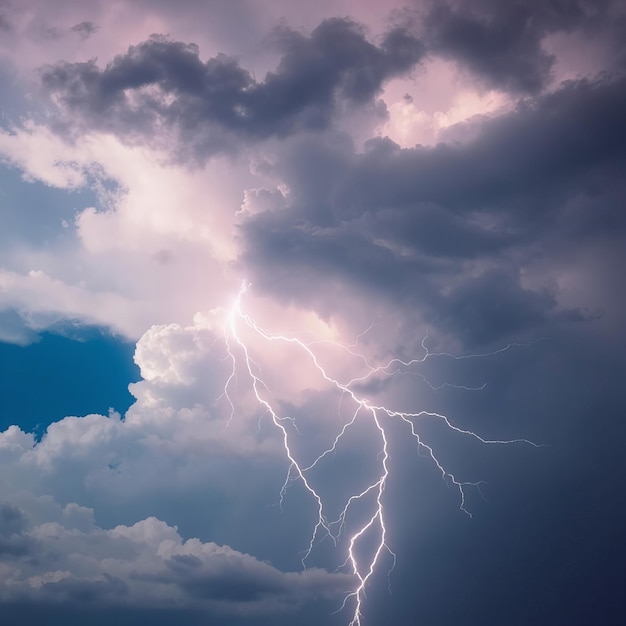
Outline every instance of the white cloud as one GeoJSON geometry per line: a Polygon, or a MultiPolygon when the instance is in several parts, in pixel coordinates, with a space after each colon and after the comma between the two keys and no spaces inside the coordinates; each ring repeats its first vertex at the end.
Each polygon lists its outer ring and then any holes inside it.
{"type": "Polygon", "coordinates": [[[245,477],[249,489],[268,492],[267,506],[278,500],[277,484],[268,489],[268,474],[251,469],[258,462],[274,476],[284,470],[275,437],[259,433],[257,413],[241,414],[226,428],[227,406],[218,396],[231,368],[218,332],[210,327],[211,319],[198,318],[193,326],[168,325],[151,328],[138,343],[136,359],[145,379],[131,387],[137,399],[123,420],[119,414],[68,417],[50,425],[40,443],[14,425],[0,434],[0,552],[3,556],[0,597],[3,601],[66,602],[77,605],[87,596],[90,603],[142,607],[170,607],[251,614],[282,611],[319,596],[340,596],[350,589],[351,577],[313,569],[298,573],[285,573],[233,548],[195,539],[184,540],[175,528],[151,515],[156,505],[173,507],[182,497],[192,505],[209,493],[227,495],[236,509],[244,495],[233,488],[245,477]],[[140,520],[135,523],[118,523],[130,515],[140,520]],[[108,519],[106,527],[95,520],[108,519]]]}
{"type": "Polygon", "coordinates": [[[206,311],[222,303],[228,293],[237,289],[231,262],[237,252],[234,231],[237,211],[241,205],[246,181],[253,181],[245,159],[214,161],[202,170],[191,171],[167,161],[165,157],[136,147],[126,146],[111,137],[96,134],[84,137],[79,144],[69,145],[45,127],[29,123],[11,132],[0,133],[0,156],[22,170],[26,178],[64,189],[92,186],[100,193],[103,209],[85,207],[77,210],[75,224],[59,223],[66,236],[61,247],[34,248],[25,243],[5,249],[0,256],[2,299],[0,306],[16,308],[38,329],[61,318],[76,318],[110,327],[128,337],[137,338],[153,323],[188,323],[197,311],[206,311]],[[72,245],[67,244],[68,231],[73,236],[72,245]]]}

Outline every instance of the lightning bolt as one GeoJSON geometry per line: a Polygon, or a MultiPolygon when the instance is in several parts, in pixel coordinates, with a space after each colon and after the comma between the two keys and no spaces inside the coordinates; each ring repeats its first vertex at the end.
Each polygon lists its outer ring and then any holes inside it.
{"type": "MultiPolygon", "coordinates": [[[[423,357],[405,361],[395,358],[382,365],[371,365],[365,356],[353,351],[357,344],[347,345],[328,340],[304,341],[296,337],[271,333],[259,326],[243,308],[243,298],[250,285],[243,283],[224,324],[224,340],[232,368],[226,382],[223,394],[230,408],[227,426],[233,420],[236,409],[231,393],[238,372],[243,371],[249,381],[255,401],[270,418],[280,435],[289,467],[280,494],[281,506],[290,481],[300,481],[315,504],[317,515],[302,562],[304,568],[317,543],[325,538],[330,538],[336,547],[342,534],[346,530],[348,513],[355,503],[371,498],[372,502],[368,513],[348,538],[345,559],[341,567],[348,568],[355,578],[355,588],[346,595],[339,611],[353,605],[349,626],[361,626],[367,587],[385,553],[392,558],[391,572],[397,557],[388,544],[384,500],[385,490],[390,473],[389,465],[390,457],[387,423],[391,420],[399,420],[406,424],[419,452],[425,452],[447,483],[453,485],[458,492],[460,510],[472,517],[466,506],[466,489],[471,486],[480,490],[480,483],[462,481],[444,467],[438,458],[433,447],[424,441],[417,430],[416,423],[423,418],[439,419],[450,431],[476,440],[485,445],[523,443],[538,447],[534,443],[525,439],[503,440],[490,440],[456,426],[443,414],[423,410],[416,412],[405,412],[372,403],[358,392],[359,387],[376,375],[391,377],[434,356],[444,356],[460,360],[494,355],[523,344],[510,344],[494,352],[461,356],[430,352],[425,344],[427,337],[422,341],[423,357]],[[268,343],[283,343],[293,346],[307,358],[325,383],[340,392],[340,399],[347,397],[355,407],[350,419],[342,426],[331,445],[309,464],[301,462],[290,444],[289,425],[297,429],[294,417],[280,415],[269,399],[269,388],[263,380],[262,368],[253,357],[250,348],[242,336],[242,328],[268,343]],[[350,496],[337,519],[329,519],[325,509],[324,498],[310,477],[310,472],[335,450],[357,420],[369,420],[374,427],[379,440],[378,464],[380,469],[377,478],[363,490],[350,496]],[[329,343],[360,359],[367,371],[364,375],[344,381],[330,375],[314,348],[323,343],[329,343]],[[359,555],[359,549],[368,535],[374,535],[375,546],[367,558],[359,555]]],[[[431,385],[426,378],[418,374],[433,389],[442,388],[431,385]]],[[[458,386],[461,389],[482,389],[485,385],[476,388],[458,386]]]]}

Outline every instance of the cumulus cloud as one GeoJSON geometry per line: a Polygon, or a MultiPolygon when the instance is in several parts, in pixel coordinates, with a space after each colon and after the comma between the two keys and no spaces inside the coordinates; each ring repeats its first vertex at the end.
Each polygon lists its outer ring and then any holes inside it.
{"type": "Polygon", "coordinates": [[[62,317],[80,318],[112,328],[115,332],[137,340],[152,323],[188,323],[196,312],[218,306],[233,287],[227,280],[229,262],[236,254],[237,245],[232,236],[233,222],[242,200],[242,184],[253,186],[256,180],[246,161],[218,160],[205,167],[204,174],[167,163],[163,156],[125,146],[116,139],[97,134],[71,147],[43,125],[30,124],[0,134],[0,155],[38,189],[31,201],[35,212],[38,203],[46,202],[47,220],[34,219],[28,212],[9,211],[14,230],[11,245],[3,246],[0,255],[3,290],[0,295],[3,307],[20,311],[27,326],[40,330],[62,317]],[[64,208],[55,216],[44,191],[48,187],[58,188],[57,204],[64,208]],[[37,242],[44,236],[48,247],[42,248],[37,242]],[[47,230],[40,236],[33,224],[47,230]],[[171,306],[179,312],[163,311],[171,306]]]}
{"type": "MultiPolygon", "coordinates": [[[[106,325],[137,338],[149,323],[187,322],[197,310],[219,304],[234,271],[277,293],[300,293],[302,305],[313,306],[318,299],[301,288],[310,278],[339,295],[342,284],[358,296],[382,289],[389,301],[410,294],[409,303],[424,302],[426,318],[444,320],[452,310],[478,307],[476,317],[490,317],[483,306],[457,303],[455,293],[472,300],[466,284],[481,285],[475,302],[484,302],[485,285],[515,284],[507,310],[529,309],[510,330],[517,332],[560,314],[558,287],[528,279],[527,264],[517,253],[530,254],[539,230],[555,227],[582,176],[590,180],[620,161],[622,80],[619,76],[574,81],[501,111],[448,127],[439,146],[402,149],[384,137],[370,140],[363,151],[342,129],[341,108],[374,102],[386,81],[413,68],[425,55],[424,45],[404,28],[389,30],[376,46],[363,31],[348,19],[331,19],[305,35],[284,26],[274,31],[273,42],[283,53],[276,69],[259,82],[232,57],[219,55],[202,62],[199,47],[158,36],[139,44],[101,68],[93,61],[47,66],[41,77],[83,136],[70,147],[43,127],[32,124],[1,136],[1,146],[9,161],[37,180],[68,189],[114,180],[118,190],[102,211],[88,206],[76,215],[74,249],[67,248],[53,259],[30,254],[11,259],[3,277],[10,290],[4,306],[29,311],[39,309],[30,325],[37,328],[68,314],[106,325]],[[203,169],[204,179],[168,160],[178,149],[170,144],[172,128],[204,157],[270,137],[281,138],[235,163],[218,157],[203,169]],[[158,149],[159,163],[148,149],[123,145],[132,135],[158,149]],[[214,285],[209,303],[201,304],[203,276],[214,285]],[[237,222],[243,237],[234,236],[237,222]]],[[[534,7],[537,42],[552,28],[576,28],[592,18],[574,4],[564,17],[534,7]]],[[[497,8],[485,5],[480,11],[500,15],[497,8]]],[[[500,20],[513,24],[504,8],[500,20]]]]}
{"type": "Polygon", "coordinates": [[[266,507],[279,497],[268,490],[267,477],[251,470],[253,462],[262,464],[272,477],[285,472],[275,437],[259,427],[255,410],[246,414],[239,405],[237,419],[227,425],[228,403],[219,395],[229,374],[230,363],[225,357],[225,346],[205,320],[198,319],[196,325],[185,328],[173,325],[152,328],[137,345],[136,360],[145,379],[131,386],[137,401],[123,419],[118,414],[69,417],[50,425],[40,442],[14,425],[0,434],[0,575],[3,604],[65,605],[65,610],[122,607],[196,610],[206,614],[270,615],[300,608],[303,603],[332,598],[339,600],[352,584],[351,576],[313,568],[298,572],[285,572],[234,549],[194,539],[183,540],[176,528],[150,515],[157,508],[172,517],[183,493],[188,517],[208,490],[227,496],[230,509],[240,509],[236,487],[244,476],[249,488],[267,494],[266,507]],[[140,521],[120,523],[129,518],[140,521]]]}
{"type": "Polygon", "coordinates": [[[99,128],[129,139],[134,137],[147,142],[156,131],[175,127],[185,151],[191,151],[200,157],[236,149],[239,141],[289,135],[300,130],[327,128],[341,107],[353,107],[371,102],[379,93],[384,81],[410,70],[424,55],[423,45],[407,31],[397,28],[386,34],[378,46],[367,40],[363,31],[352,20],[335,18],[323,21],[308,37],[283,26],[276,30],[272,38],[283,54],[276,70],[268,73],[260,83],[232,57],[221,54],[204,62],[200,59],[198,46],[170,40],[159,35],[130,48],[126,54],[117,56],[106,68],[100,70],[95,61],[58,64],[45,69],[42,74],[42,84],[73,123],[81,119],[85,128],[99,128]]]}
{"type": "Polygon", "coordinates": [[[275,439],[255,428],[256,418],[254,412],[246,414],[227,428],[228,404],[221,396],[231,369],[220,328],[212,329],[199,319],[198,324],[184,328],[174,324],[151,328],[138,343],[135,358],[144,379],[130,387],[137,401],[123,418],[118,414],[69,417],[50,425],[40,442],[16,429],[10,429],[3,434],[3,449],[12,451],[5,459],[4,477],[12,481],[13,487],[45,492],[46,486],[56,493],[81,495],[81,503],[102,496],[125,497],[129,502],[150,492],[153,500],[166,483],[174,491],[192,483],[195,490],[204,482],[217,479],[225,490],[235,478],[211,476],[211,469],[219,459],[226,462],[243,454],[275,458],[275,439]],[[212,461],[205,455],[212,450],[212,461]]]}

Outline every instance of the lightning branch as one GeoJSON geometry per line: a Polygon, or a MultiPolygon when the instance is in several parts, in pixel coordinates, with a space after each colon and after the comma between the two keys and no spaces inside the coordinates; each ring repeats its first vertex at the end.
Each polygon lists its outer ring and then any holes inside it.
{"type": "MultiPolygon", "coordinates": [[[[355,588],[347,593],[339,610],[349,609],[351,613],[349,626],[362,626],[363,610],[367,586],[379,566],[383,554],[389,554],[394,565],[397,557],[388,545],[384,498],[385,490],[390,473],[389,464],[390,457],[388,427],[389,419],[404,422],[419,452],[424,452],[447,482],[458,491],[460,510],[472,517],[466,506],[466,490],[469,486],[480,489],[480,483],[459,480],[439,459],[433,447],[424,441],[417,429],[417,422],[424,417],[440,420],[447,429],[461,435],[472,438],[485,445],[521,443],[538,446],[527,439],[499,440],[486,439],[471,431],[456,426],[443,414],[429,411],[405,412],[372,403],[356,390],[375,375],[391,377],[434,356],[445,356],[460,360],[494,355],[521,344],[510,344],[491,353],[459,356],[430,352],[423,341],[424,356],[406,361],[395,358],[381,365],[371,365],[365,356],[354,351],[356,344],[347,345],[325,340],[306,342],[296,337],[271,333],[257,324],[243,308],[243,299],[248,286],[244,282],[228,315],[224,330],[224,337],[232,369],[225,385],[224,396],[230,408],[228,423],[234,418],[235,404],[232,398],[232,387],[239,373],[243,372],[249,382],[254,398],[279,432],[288,465],[287,477],[280,491],[281,505],[290,482],[299,481],[315,504],[316,516],[302,562],[304,568],[317,543],[327,537],[337,545],[340,537],[346,530],[348,513],[358,501],[372,501],[364,518],[348,536],[343,567],[347,568],[355,578],[355,588]],[[252,356],[251,349],[243,338],[242,330],[252,333],[264,342],[291,344],[306,357],[326,384],[351,400],[355,408],[350,418],[341,428],[330,446],[307,465],[299,459],[290,442],[289,425],[298,430],[294,418],[281,415],[271,401],[268,387],[264,381],[261,367],[252,356]],[[351,428],[360,420],[369,420],[377,435],[379,444],[376,462],[379,468],[377,477],[364,489],[348,497],[338,517],[333,520],[327,515],[323,495],[311,478],[311,471],[336,450],[351,428]],[[331,375],[315,350],[321,343],[330,343],[362,361],[366,370],[364,375],[343,381],[331,375]],[[363,556],[360,549],[367,536],[373,536],[375,545],[367,557],[363,556]]],[[[422,375],[423,380],[434,390],[446,385],[434,386],[422,375]]],[[[482,389],[485,385],[475,388],[458,386],[461,389],[482,389]]]]}

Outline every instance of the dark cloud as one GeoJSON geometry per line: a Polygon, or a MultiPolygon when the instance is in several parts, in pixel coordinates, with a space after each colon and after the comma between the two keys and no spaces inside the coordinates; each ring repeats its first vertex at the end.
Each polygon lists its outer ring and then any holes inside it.
{"type": "Polygon", "coordinates": [[[29,542],[23,533],[26,521],[20,509],[9,502],[4,502],[0,504],[0,558],[6,559],[8,557],[20,557],[26,555],[29,550],[29,542]]]}
{"type": "Polygon", "coordinates": [[[425,19],[425,30],[428,35],[430,48],[435,54],[451,58],[483,79],[489,86],[518,93],[537,93],[547,84],[554,59],[542,47],[542,41],[546,35],[555,32],[566,32],[578,29],[588,29],[604,21],[610,2],[606,0],[590,3],[583,0],[564,0],[557,2],[544,2],[532,0],[473,0],[469,2],[435,3],[425,19]]]}
{"type": "MultiPolygon", "coordinates": [[[[401,149],[387,139],[372,140],[367,151],[350,170],[347,179],[337,193],[343,214],[391,206],[405,207],[420,202],[432,202],[447,206],[459,213],[469,214],[473,211],[493,208],[499,213],[503,202],[517,198],[545,196],[553,192],[572,193],[571,184],[580,185],[581,175],[591,181],[603,168],[623,162],[625,157],[626,129],[621,112],[626,104],[626,79],[568,82],[554,92],[533,101],[522,101],[512,113],[475,122],[479,133],[476,139],[464,144],[448,143],[426,148],[401,149]]],[[[543,202],[517,207],[520,220],[536,221],[537,213],[546,209],[543,202]]]]}
{"type": "MultiPolygon", "coordinates": [[[[45,624],[49,626],[81,626],[88,624],[95,626],[107,626],[112,623],[121,626],[135,626],[142,623],[148,623],[155,626],[205,626],[212,623],[218,623],[223,626],[292,626],[295,617],[290,613],[275,615],[271,617],[250,615],[244,617],[220,615],[218,619],[208,618],[206,612],[184,607],[174,609],[97,606],[76,606],[52,602],[40,603],[22,602],[15,602],[3,604],[3,626],[23,626],[27,624],[45,624]]],[[[345,626],[345,617],[329,614],[332,609],[320,602],[309,607],[305,614],[297,616],[298,623],[304,626],[317,626],[322,623],[334,626],[345,626]]]]}
{"type": "MultiPolygon", "coordinates": [[[[489,504],[476,497],[471,506],[471,521],[440,504],[450,495],[440,488],[435,472],[429,473],[416,466],[421,481],[406,479],[398,489],[398,495],[411,492],[402,515],[392,521],[391,536],[407,538],[396,546],[400,555],[415,556],[416,563],[402,557],[391,577],[393,600],[379,596],[369,614],[374,623],[390,618],[382,610],[392,611],[393,623],[410,624],[409,615],[428,626],[473,623],[493,625],[505,622],[521,626],[529,623],[584,626],[589,623],[619,624],[626,603],[620,587],[625,541],[620,535],[626,513],[626,502],[621,487],[623,460],[620,450],[625,430],[618,399],[625,360],[601,343],[592,344],[577,328],[575,333],[563,332],[559,337],[489,359],[456,364],[483,375],[488,386],[479,393],[440,393],[437,409],[484,434],[492,435],[514,427],[532,440],[550,445],[540,449],[511,446],[459,451],[452,441],[429,437],[451,462],[463,462],[463,473],[486,481],[481,488],[489,504]],[[422,503],[427,501],[434,507],[427,512],[422,503]]],[[[420,401],[431,405],[432,398],[421,392],[420,401]]],[[[405,453],[401,462],[420,464],[405,453]]]]}
{"type": "Polygon", "coordinates": [[[181,586],[192,596],[203,598],[209,598],[221,601],[246,603],[260,600],[265,596],[274,595],[280,592],[285,592],[285,587],[269,568],[264,572],[255,572],[247,570],[242,563],[233,562],[225,564],[224,570],[220,572],[204,567],[201,560],[191,555],[176,555],[168,562],[168,566],[176,575],[182,579],[181,586]]]}
{"type": "Polygon", "coordinates": [[[0,506],[0,536],[9,536],[22,530],[23,526],[23,517],[20,509],[8,502],[3,502],[0,506]]]}
{"type": "Polygon", "coordinates": [[[553,93],[520,103],[514,111],[498,117],[475,121],[476,138],[468,142],[402,149],[387,138],[372,139],[360,154],[346,140],[321,136],[293,141],[276,166],[278,176],[286,181],[291,190],[289,209],[268,210],[249,217],[242,227],[247,246],[243,261],[263,287],[290,298],[303,298],[309,305],[338,284],[386,295],[391,301],[417,303],[450,329],[485,340],[505,337],[528,328],[539,329],[547,319],[581,319],[581,313],[559,311],[555,292],[540,292],[521,285],[524,267],[534,259],[599,240],[623,238],[625,227],[618,200],[623,190],[620,173],[626,160],[626,128],[622,112],[626,105],[626,79],[606,77],[596,81],[569,82],[553,93]]]}
{"type": "Polygon", "coordinates": [[[409,70],[423,57],[423,44],[399,27],[386,34],[378,46],[368,41],[360,27],[348,19],[330,19],[322,22],[308,37],[284,27],[277,30],[273,38],[284,54],[275,72],[268,73],[264,81],[259,82],[233,58],[221,54],[202,63],[198,47],[157,36],[130,49],[101,70],[94,61],[82,63],[63,63],[44,69],[42,75],[43,85],[72,119],[72,125],[80,120],[89,127],[107,130],[126,138],[141,137],[145,140],[160,127],[173,127],[198,155],[207,155],[234,148],[241,139],[261,139],[277,135],[284,136],[305,129],[324,129],[330,125],[335,114],[344,106],[358,106],[371,102],[379,92],[384,81],[409,70]]]}
{"type": "Polygon", "coordinates": [[[135,626],[139,623],[149,623],[155,626],[175,626],[183,623],[189,626],[205,626],[207,622],[206,615],[202,612],[183,609],[179,610],[169,609],[145,609],[78,606],[79,607],[49,601],[45,603],[19,602],[4,603],[3,608],[3,623],[7,626],[22,626],[26,624],[47,624],[51,626],[79,626],[86,623],[96,626],[106,626],[112,623],[122,626],[135,626]]]}
{"type": "Polygon", "coordinates": [[[15,10],[11,4],[8,0],[0,0],[0,32],[3,31],[7,34],[12,32],[14,29],[14,16],[15,10]]]}
{"type": "MultiPolygon", "coordinates": [[[[470,490],[472,521],[458,510],[458,492],[444,487],[436,467],[417,453],[403,423],[389,426],[393,471],[387,493],[390,547],[398,554],[398,567],[389,574],[393,596],[386,594],[386,570],[370,582],[364,620],[402,625],[499,624],[620,624],[625,609],[622,582],[625,510],[623,491],[623,328],[626,231],[623,213],[626,81],[618,74],[566,83],[545,94],[552,61],[541,47],[546,34],[592,27],[604,18],[606,4],[576,2],[482,2],[440,4],[430,12],[430,51],[456,60],[490,85],[525,95],[512,112],[468,121],[467,140],[405,150],[386,138],[375,138],[362,150],[333,128],[333,118],[345,108],[372,103],[385,79],[412,66],[423,52],[417,39],[398,29],[374,46],[347,20],[329,20],[308,36],[284,28],[272,38],[284,54],[276,70],[259,82],[233,59],[222,55],[202,63],[196,47],[158,38],[136,46],[101,70],[95,63],[57,65],[44,72],[44,82],[81,129],[93,126],[146,142],[160,125],[176,128],[198,158],[274,135],[286,138],[265,173],[285,184],[278,189],[248,190],[243,214],[241,267],[257,288],[328,314],[374,309],[383,301],[404,321],[398,334],[407,352],[420,342],[414,322],[425,320],[469,346],[500,347],[508,341],[551,336],[485,359],[430,358],[423,372],[435,384],[488,385],[476,393],[450,387],[434,390],[412,372],[362,388],[400,406],[436,409],[487,437],[519,435],[552,447],[462,445],[425,419],[419,433],[464,480],[483,480],[489,508],[470,490]],[[562,282],[577,294],[602,287],[598,312],[560,300],[562,282]],[[588,330],[609,302],[619,327],[606,343],[588,330]]],[[[23,592],[3,605],[3,623],[92,624],[108,623],[203,624],[212,619],[222,624],[345,624],[345,615],[328,615],[326,599],[349,583],[348,577],[317,570],[290,574],[235,550],[192,540],[170,557],[154,523],[146,519],[132,539],[103,542],[104,532],[54,531],[54,524],[31,543],[22,509],[8,503],[0,507],[0,555],[5,566],[34,555],[31,574],[52,573],[35,591],[24,567],[23,592]],[[54,579],[54,574],[85,565],[92,557],[92,575],[54,579]],[[178,607],[151,610],[174,592],[178,607]],[[119,577],[105,570],[126,565],[119,577]]],[[[155,462],[149,474],[161,476],[156,492],[168,521],[216,541],[214,527],[230,525],[235,546],[263,558],[288,550],[288,533],[268,516],[271,541],[260,530],[263,513],[249,519],[229,501],[220,505],[201,474],[202,497],[168,498],[169,465],[155,462]]],[[[44,483],[84,503],[95,489],[74,442],[54,452],[55,435],[43,442],[59,457],[59,471],[48,465],[44,483]]],[[[103,456],[103,468],[126,471],[97,517],[132,516],[151,496],[123,494],[122,480],[143,481],[135,465],[103,456]]],[[[163,385],[166,407],[188,407],[215,394],[216,378],[202,366],[201,393],[189,388],[178,398],[163,385]]],[[[266,507],[267,490],[255,488],[260,465],[241,476],[220,458],[210,471],[227,475],[266,507]]],[[[285,414],[329,415],[321,400],[285,409],[285,414]]],[[[342,460],[321,482],[332,486],[344,478],[342,460]]],[[[141,446],[133,439],[127,450],[139,458],[141,446]]],[[[145,396],[161,403],[156,383],[145,396]]],[[[161,358],[167,352],[159,342],[151,349],[161,358]]],[[[184,458],[187,477],[198,466],[184,458]]],[[[359,471],[358,463],[345,461],[345,470],[359,471]]],[[[202,457],[213,453],[199,440],[202,457]]],[[[79,432],[77,417],[65,425],[79,432]]]]}
{"type": "Polygon", "coordinates": [[[90,580],[69,578],[43,584],[39,591],[38,600],[44,602],[51,600],[55,602],[64,603],[71,605],[91,604],[112,601],[116,603],[128,595],[128,587],[125,582],[117,578],[104,574],[101,580],[90,580]]]}
{"type": "Polygon", "coordinates": [[[302,591],[314,592],[324,595],[339,593],[339,586],[344,585],[344,592],[350,588],[351,579],[347,576],[343,577],[329,578],[326,571],[311,569],[304,574],[282,574],[267,564],[245,559],[233,559],[231,555],[225,554],[221,558],[217,556],[214,563],[208,564],[191,555],[177,555],[168,561],[167,566],[174,575],[173,579],[186,593],[195,598],[242,606],[252,603],[272,605],[278,602],[288,605],[298,605],[303,599],[302,591]]]}
{"type": "MultiPolygon", "coordinates": [[[[462,226],[454,221],[479,209],[501,211],[503,202],[518,198],[570,191],[570,185],[584,176],[592,183],[607,168],[620,164],[626,156],[626,129],[622,113],[626,103],[626,79],[568,82],[556,91],[533,101],[522,101],[513,112],[498,117],[473,120],[477,137],[466,143],[442,143],[435,146],[403,149],[387,138],[370,139],[363,154],[357,154],[349,141],[334,138],[310,138],[290,146],[278,170],[288,180],[296,210],[317,226],[334,225],[372,213],[384,215],[387,210],[402,209],[401,220],[417,219],[419,228],[438,229],[437,222],[448,221],[456,228],[471,229],[469,223],[462,226]]],[[[520,207],[518,218],[534,220],[544,204],[520,207]]],[[[485,239],[493,235],[493,229],[483,232],[485,239]]],[[[445,255],[449,247],[442,241],[445,255]]],[[[406,232],[405,222],[399,230],[406,232]]]]}
{"type": "Polygon", "coordinates": [[[87,39],[96,32],[98,28],[93,22],[87,21],[83,21],[71,27],[71,31],[78,34],[82,39],[87,39]]]}

